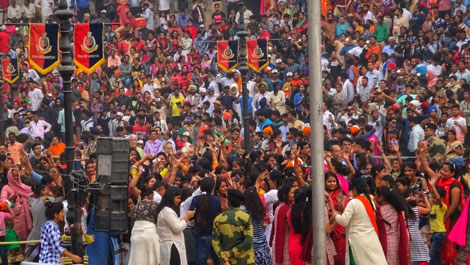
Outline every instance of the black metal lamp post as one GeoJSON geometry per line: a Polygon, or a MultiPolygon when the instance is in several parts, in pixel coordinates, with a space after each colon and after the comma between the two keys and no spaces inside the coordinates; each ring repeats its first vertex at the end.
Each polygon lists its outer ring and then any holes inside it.
{"type": "Polygon", "coordinates": [[[239,62],[239,66],[238,68],[240,72],[242,80],[242,95],[243,105],[242,114],[243,118],[244,138],[244,148],[246,153],[250,152],[252,147],[251,142],[251,138],[249,126],[250,115],[248,111],[248,99],[249,95],[247,87],[247,78],[248,68],[247,63],[246,42],[246,38],[247,32],[245,28],[244,21],[244,13],[243,6],[245,5],[243,1],[239,1],[239,12],[240,12],[238,29],[237,36],[239,36],[240,44],[240,48],[239,55],[240,53],[239,62]]]}
{"type": "MultiPolygon", "coordinates": [[[[71,78],[74,72],[74,68],[72,64],[72,48],[70,42],[70,30],[71,24],[69,19],[73,17],[72,11],[68,9],[68,5],[66,0],[60,0],[59,9],[53,14],[59,19],[60,41],[59,43],[61,55],[61,63],[58,69],[60,74],[63,79],[64,106],[65,128],[65,135],[67,170],[67,174],[70,174],[73,168],[74,150],[72,119],[72,99],[71,78]]],[[[79,204],[78,190],[70,190],[67,195],[67,199],[69,203],[69,213],[73,213],[73,225],[71,225],[71,237],[72,253],[83,258],[84,254],[82,239],[81,216],[81,208],[79,204]]]]}

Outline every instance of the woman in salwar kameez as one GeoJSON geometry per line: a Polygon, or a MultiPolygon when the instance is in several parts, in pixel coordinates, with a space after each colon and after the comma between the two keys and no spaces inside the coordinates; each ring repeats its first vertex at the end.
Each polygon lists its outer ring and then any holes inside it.
{"type": "Polygon", "coordinates": [[[363,178],[357,178],[352,183],[352,194],[354,198],[350,200],[342,214],[333,210],[332,218],[339,224],[346,227],[346,242],[347,242],[345,262],[346,265],[364,264],[387,265],[387,261],[380,243],[378,235],[378,230],[375,218],[374,205],[370,199],[369,188],[363,178]]]}

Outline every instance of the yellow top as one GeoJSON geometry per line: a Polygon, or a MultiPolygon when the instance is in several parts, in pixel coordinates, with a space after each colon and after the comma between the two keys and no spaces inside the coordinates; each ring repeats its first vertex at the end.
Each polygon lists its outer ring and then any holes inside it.
{"type": "Polygon", "coordinates": [[[446,230],[444,222],[444,217],[447,210],[447,207],[443,202],[441,206],[434,204],[433,204],[431,208],[430,227],[430,233],[442,232],[446,232],[446,230]]]}

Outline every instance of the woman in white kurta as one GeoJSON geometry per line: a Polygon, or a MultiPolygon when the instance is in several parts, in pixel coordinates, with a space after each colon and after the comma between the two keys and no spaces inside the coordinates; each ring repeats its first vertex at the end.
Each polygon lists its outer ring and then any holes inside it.
{"type": "MultiPolygon", "coordinates": [[[[363,265],[361,264],[387,265],[386,257],[385,256],[376,231],[375,226],[370,218],[362,201],[368,196],[368,189],[365,179],[359,178],[352,182],[352,192],[354,199],[350,200],[342,214],[333,211],[333,219],[339,224],[346,227],[346,240],[347,244],[346,251],[346,265],[352,264],[363,265]],[[352,263],[349,252],[351,249],[355,263],[352,263]]],[[[365,199],[366,203],[370,204],[370,200],[365,199]]]]}
{"type": "Polygon", "coordinates": [[[133,212],[133,217],[134,224],[131,236],[131,246],[129,261],[129,265],[153,265],[159,263],[160,255],[160,249],[158,236],[156,236],[157,230],[156,232],[157,212],[157,204],[153,199],[153,190],[149,188],[145,188],[141,193],[142,201],[137,204],[133,212]]]}
{"type": "Polygon", "coordinates": [[[187,265],[186,252],[183,230],[186,228],[187,223],[194,215],[196,211],[188,211],[183,220],[180,220],[179,215],[179,205],[181,202],[181,189],[177,187],[170,187],[165,193],[159,206],[158,207],[157,232],[160,243],[160,265],[178,264],[183,265],[187,265]]]}

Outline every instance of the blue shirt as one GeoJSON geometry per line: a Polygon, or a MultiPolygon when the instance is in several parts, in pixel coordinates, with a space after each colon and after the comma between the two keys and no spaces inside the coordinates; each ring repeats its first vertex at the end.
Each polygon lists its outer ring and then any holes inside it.
{"type": "Polygon", "coordinates": [[[90,7],[89,0],[71,0],[70,3],[70,7],[72,8],[76,7],[81,8],[88,8],[90,7]]]}
{"type": "MultiPolygon", "coordinates": [[[[252,97],[248,97],[247,104],[248,102],[248,113],[251,114],[253,113],[252,104],[253,99],[252,97]]],[[[242,105],[241,106],[242,113],[243,115],[243,100],[242,98],[244,97],[240,97],[240,99],[239,97],[235,103],[238,104],[242,105]]]]}
{"type": "Polygon", "coordinates": [[[419,72],[419,75],[425,77],[427,72],[427,67],[426,65],[421,63],[422,64],[418,64],[414,69],[418,74],[419,72]]]}
{"type": "Polygon", "coordinates": [[[339,22],[336,26],[336,33],[337,37],[342,36],[340,35],[346,33],[346,31],[350,26],[348,23],[344,23],[342,26],[339,22]]]}
{"type": "Polygon", "coordinates": [[[263,122],[261,123],[260,121],[259,128],[261,131],[267,126],[272,124],[272,122],[269,118],[267,119],[263,122]]]}
{"type": "Polygon", "coordinates": [[[179,24],[182,28],[183,26],[183,28],[187,26],[187,23],[189,19],[189,17],[190,16],[186,15],[183,17],[180,15],[178,15],[176,19],[177,24],[179,24]]]}

